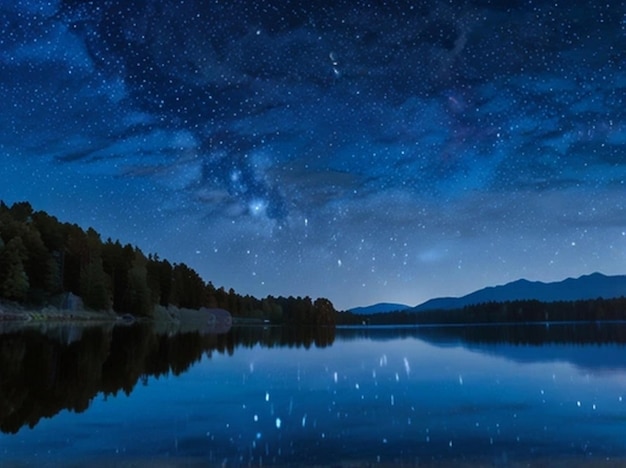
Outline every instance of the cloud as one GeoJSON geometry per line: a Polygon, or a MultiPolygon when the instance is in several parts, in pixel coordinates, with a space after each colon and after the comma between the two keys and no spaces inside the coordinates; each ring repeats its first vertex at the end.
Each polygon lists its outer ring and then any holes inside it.
{"type": "MultiPolygon", "coordinates": [[[[624,220],[618,193],[624,187],[626,134],[622,99],[626,78],[616,47],[624,38],[622,5],[537,2],[530,9],[525,2],[444,1],[375,3],[333,2],[321,6],[310,2],[251,2],[107,1],[65,0],[56,2],[15,2],[1,6],[6,22],[0,51],[1,151],[8,158],[18,158],[26,180],[35,177],[27,164],[40,165],[38,172],[63,180],[37,179],[35,195],[51,185],[64,201],[96,179],[102,188],[132,200],[123,210],[139,210],[160,226],[167,215],[188,240],[210,238],[199,250],[226,252],[231,242],[247,251],[254,242],[273,254],[267,263],[311,262],[321,283],[327,267],[342,259],[342,275],[332,276],[337,284],[362,286],[356,272],[366,270],[369,284],[382,285],[397,267],[402,278],[418,277],[410,268],[457,268],[455,260],[479,255],[469,251],[474,244],[486,250],[502,245],[499,255],[515,257],[517,233],[526,233],[525,245],[548,232],[556,241],[595,225],[608,232],[624,220]]],[[[119,226],[127,221],[109,200],[93,212],[119,226]]],[[[239,282],[234,265],[229,278],[239,282]]],[[[96,193],[84,198],[101,199],[96,193]]]]}

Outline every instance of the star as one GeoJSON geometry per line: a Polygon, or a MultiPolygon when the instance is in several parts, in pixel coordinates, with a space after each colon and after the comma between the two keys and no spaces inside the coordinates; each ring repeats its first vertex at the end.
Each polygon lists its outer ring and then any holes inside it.
{"type": "Polygon", "coordinates": [[[327,297],[339,308],[386,301],[414,305],[435,296],[452,296],[525,277],[532,280],[554,281],[595,271],[621,275],[626,257],[626,213],[624,204],[626,124],[622,92],[626,86],[618,45],[624,41],[624,8],[618,4],[575,1],[556,6],[553,2],[409,1],[370,5],[363,2],[198,2],[166,0],[143,2],[61,0],[49,2],[21,1],[1,6],[4,20],[0,48],[0,122],[5,130],[0,138],[0,199],[9,204],[23,200],[68,222],[95,228],[102,234],[194,268],[206,280],[244,294],[327,297]],[[253,271],[247,250],[256,252],[253,271]]]}

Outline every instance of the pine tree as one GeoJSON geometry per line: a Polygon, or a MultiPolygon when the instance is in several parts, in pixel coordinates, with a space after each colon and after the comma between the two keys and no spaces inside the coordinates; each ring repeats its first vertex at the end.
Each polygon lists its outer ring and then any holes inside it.
{"type": "Polygon", "coordinates": [[[0,251],[0,295],[5,298],[15,300],[22,300],[26,298],[29,290],[29,281],[24,266],[24,262],[26,259],[26,250],[20,237],[13,237],[0,251]]]}
{"type": "Polygon", "coordinates": [[[128,285],[125,302],[126,310],[131,313],[142,316],[151,316],[153,312],[152,294],[148,286],[147,277],[147,259],[139,249],[135,249],[132,266],[128,274],[128,285]]]}
{"type": "Polygon", "coordinates": [[[325,298],[319,298],[315,300],[313,305],[315,316],[314,320],[316,325],[335,325],[336,317],[336,311],[331,301],[325,298]]]}
{"type": "Polygon", "coordinates": [[[89,263],[81,268],[80,280],[81,296],[86,307],[96,310],[109,310],[111,306],[110,296],[108,282],[108,278],[103,269],[102,264],[102,258],[92,258],[89,263]]]}

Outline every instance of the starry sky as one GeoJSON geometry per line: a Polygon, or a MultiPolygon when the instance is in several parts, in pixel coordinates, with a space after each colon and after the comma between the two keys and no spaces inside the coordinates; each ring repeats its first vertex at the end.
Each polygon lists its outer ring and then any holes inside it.
{"type": "Polygon", "coordinates": [[[67,222],[97,229],[101,234],[195,268],[207,282],[259,297],[283,295],[327,297],[340,309],[384,301],[414,305],[436,296],[454,296],[521,278],[550,282],[597,271],[607,274],[626,274],[626,3],[620,1],[536,0],[340,0],[101,0],[0,0],[0,198],[9,204],[23,199],[67,222]]]}

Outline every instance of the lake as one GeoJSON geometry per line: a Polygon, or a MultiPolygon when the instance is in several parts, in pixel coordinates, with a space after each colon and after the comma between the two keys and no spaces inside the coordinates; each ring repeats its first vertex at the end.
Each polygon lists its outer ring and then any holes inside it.
{"type": "Polygon", "coordinates": [[[0,336],[0,466],[260,466],[264,465],[367,466],[622,466],[626,461],[626,324],[581,325],[542,325],[506,327],[359,328],[311,330],[293,330],[276,327],[235,327],[225,334],[176,333],[144,326],[6,328],[0,336]]]}

